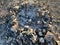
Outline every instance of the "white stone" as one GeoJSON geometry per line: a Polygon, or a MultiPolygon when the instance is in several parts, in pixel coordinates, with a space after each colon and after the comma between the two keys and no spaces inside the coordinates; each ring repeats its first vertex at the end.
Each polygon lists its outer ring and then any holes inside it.
{"type": "Polygon", "coordinates": [[[43,35],[42,32],[39,32],[39,35],[42,36],[43,35]]]}
{"type": "Polygon", "coordinates": [[[30,26],[26,25],[23,27],[30,28],[28,27],[30,26]]]}
{"type": "Polygon", "coordinates": [[[40,22],[41,21],[37,21],[38,25],[40,22]]]}
{"type": "Polygon", "coordinates": [[[42,12],[42,15],[45,15],[45,12],[42,12]]]}
{"type": "Polygon", "coordinates": [[[29,22],[33,21],[31,20],[33,19],[29,19],[29,22]]]}
{"type": "Polygon", "coordinates": [[[44,43],[44,38],[39,38],[39,41],[42,43],[44,43]]]}
{"type": "Polygon", "coordinates": [[[15,6],[14,8],[19,9],[19,6],[15,6]]]}
{"type": "Polygon", "coordinates": [[[43,32],[46,32],[45,28],[44,30],[43,28],[43,32]]]}

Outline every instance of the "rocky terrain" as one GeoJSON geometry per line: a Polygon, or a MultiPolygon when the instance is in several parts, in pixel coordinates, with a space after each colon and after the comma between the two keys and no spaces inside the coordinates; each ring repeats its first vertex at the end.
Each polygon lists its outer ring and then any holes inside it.
{"type": "MultiPolygon", "coordinates": [[[[7,32],[6,30],[7,30],[7,26],[6,26],[7,24],[5,23],[6,22],[8,23],[8,21],[5,20],[11,20],[10,22],[16,22],[15,25],[13,24],[14,25],[13,28],[14,28],[14,30],[12,29],[12,31],[16,32],[17,27],[18,28],[18,23],[16,19],[18,18],[16,16],[12,16],[12,15],[16,15],[19,10],[19,7],[20,7],[21,3],[23,4],[22,2],[26,2],[27,3],[26,0],[0,0],[0,45],[9,45],[9,44],[5,44],[6,41],[7,41],[7,43],[11,40],[12,40],[12,38],[9,38],[9,40],[7,40],[7,37],[4,36],[8,34],[6,34],[7,32]],[[6,17],[8,17],[7,19],[6,17]],[[12,17],[11,16],[12,16],[12,17]],[[11,19],[12,19],[12,20],[11,19]],[[5,34],[5,35],[4,35],[5,34]],[[5,38],[4,38],[5,37],[5,38]]],[[[48,32],[46,36],[48,35],[53,35],[55,39],[58,43],[60,45],[60,0],[38,0],[41,5],[44,1],[47,5],[49,5],[49,11],[51,12],[52,20],[53,21],[53,24],[55,27],[52,28],[53,30],[52,31],[53,33],[48,32]]],[[[31,4],[32,3],[31,0],[29,0],[31,4]]],[[[37,3],[37,1],[35,1],[37,3]]],[[[13,39],[14,41],[15,39],[13,39]]],[[[13,45],[12,43],[11,45],[13,45]]]]}

